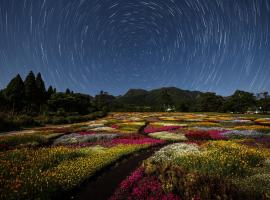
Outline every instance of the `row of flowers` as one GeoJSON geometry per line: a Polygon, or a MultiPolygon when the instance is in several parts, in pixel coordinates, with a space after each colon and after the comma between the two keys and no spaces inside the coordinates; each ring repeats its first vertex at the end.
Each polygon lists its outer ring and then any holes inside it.
{"type": "Polygon", "coordinates": [[[91,142],[96,142],[102,140],[111,140],[117,137],[119,135],[117,134],[99,133],[98,134],[94,133],[73,133],[71,134],[66,135],[59,137],[61,138],[56,139],[53,144],[55,145],[66,144],[77,144],[91,142]]]}
{"type": "Polygon", "coordinates": [[[180,198],[172,193],[168,193],[168,194],[163,191],[162,184],[158,179],[157,177],[151,176],[146,176],[145,172],[143,167],[141,167],[136,170],[125,180],[121,183],[119,187],[111,197],[109,200],[127,200],[125,199],[134,200],[180,200],[180,198]]]}
{"type": "Polygon", "coordinates": [[[61,192],[66,191],[82,183],[86,179],[92,176],[96,172],[106,166],[114,162],[121,157],[147,147],[146,145],[118,145],[110,148],[99,147],[77,148],[58,147],[34,149],[20,149],[4,152],[0,152],[0,199],[51,199],[61,192]]]}
{"type": "Polygon", "coordinates": [[[79,184],[87,178],[92,176],[96,171],[115,161],[122,156],[150,146],[163,144],[167,141],[179,142],[183,141],[184,143],[174,144],[163,148],[152,157],[143,163],[143,167],[122,184],[112,199],[180,199],[240,199],[249,199],[240,192],[248,194],[255,188],[253,199],[262,199],[262,195],[270,195],[265,188],[269,187],[267,180],[269,176],[269,168],[265,163],[269,154],[262,147],[269,147],[269,139],[270,127],[268,126],[269,118],[243,117],[234,117],[230,115],[186,114],[176,113],[113,113],[104,119],[72,125],[34,129],[25,134],[0,137],[0,189],[0,199],[33,199],[37,198],[46,199],[53,198],[56,193],[68,190],[79,184]],[[147,121],[151,122],[144,130],[145,134],[134,134],[145,125],[147,121]],[[44,148],[38,148],[50,144],[50,140],[54,141],[52,147],[44,148]],[[236,192],[234,188],[240,188],[236,192]],[[237,194],[241,196],[231,196],[237,194]]]}
{"type": "Polygon", "coordinates": [[[134,139],[116,138],[115,139],[109,140],[103,140],[95,142],[86,142],[78,144],[68,145],[71,147],[82,147],[97,146],[108,147],[112,147],[118,145],[147,145],[148,147],[153,146],[164,144],[165,142],[164,140],[148,138],[134,139]]]}
{"type": "Polygon", "coordinates": [[[264,133],[254,130],[226,130],[218,129],[220,130],[202,129],[180,129],[182,130],[170,131],[172,130],[168,131],[155,132],[148,134],[148,136],[159,139],[161,139],[169,141],[197,141],[218,140],[227,140],[231,139],[252,138],[259,138],[268,137],[268,135],[264,133]]]}
{"type": "Polygon", "coordinates": [[[248,147],[231,141],[219,141],[217,142],[209,142],[201,146],[194,144],[179,143],[166,146],[157,152],[151,157],[145,161],[141,167],[135,171],[125,180],[119,186],[119,187],[111,198],[111,200],[131,199],[209,199],[267,199],[270,193],[268,189],[270,185],[269,177],[270,173],[269,150],[248,147]]]}

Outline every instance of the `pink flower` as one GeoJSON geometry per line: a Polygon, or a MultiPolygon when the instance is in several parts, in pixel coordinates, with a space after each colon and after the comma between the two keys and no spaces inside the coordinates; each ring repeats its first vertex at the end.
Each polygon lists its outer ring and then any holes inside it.
{"type": "Polygon", "coordinates": [[[117,125],[111,125],[111,128],[118,129],[120,127],[117,125]]]}
{"type": "Polygon", "coordinates": [[[144,173],[144,168],[140,168],[133,172],[131,176],[130,176],[120,184],[120,186],[115,193],[110,199],[111,200],[122,200],[126,199],[131,200],[180,200],[180,198],[172,193],[167,194],[163,191],[161,182],[154,176],[146,176],[144,173]]]}
{"type": "Polygon", "coordinates": [[[144,138],[140,139],[113,139],[111,143],[115,145],[120,144],[140,144],[138,145],[148,144],[152,145],[157,144],[163,144],[165,141],[157,139],[147,138],[144,138]]]}
{"type": "Polygon", "coordinates": [[[223,131],[211,130],[212,131],[208,131],[208,132],[210,136],[213,140],[224,140],[228,138],[221,133],[223,133],[227,131],[223,131]]]}
{"type": "Polygon", "coordinates": [[[188,139],[193,140],[224,140],[228,138],[221,133],[227,132],[225,131],[210,130],[208,131],[190,131],[186,134],[185,134],[188,139]]]}

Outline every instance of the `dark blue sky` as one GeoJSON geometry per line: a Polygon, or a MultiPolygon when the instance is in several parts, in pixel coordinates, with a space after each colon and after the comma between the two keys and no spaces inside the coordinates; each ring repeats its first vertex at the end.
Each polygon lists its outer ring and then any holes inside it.
{"type": "Polygon", "coordinates": [[[223,95],[231,94],[234,90],[239,89],[255,92],[270,90],[270,0],[265,0],[0,0],[0,88],[5,87],[9,80],[19,72],[24,77],[31,70],[42,73],[47,85],[52,85],[61,90],[69,88],[77,92],[95,94],[102,89],[116,95],[124,93],[131,88],[142,88],[149,89],[167,86],[176,86],[184,89],[208,91],[213,91],[223,95]]]}

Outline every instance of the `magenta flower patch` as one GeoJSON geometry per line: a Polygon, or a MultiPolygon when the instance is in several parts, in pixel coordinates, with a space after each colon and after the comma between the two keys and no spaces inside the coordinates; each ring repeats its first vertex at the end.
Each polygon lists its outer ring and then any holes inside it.
{"type": "Polygon", "coordinates": [[[133,200],[180,200],[180,198],[175,195],[171,193],[167,194],[163,191],[161,182],[155,177],[153,176],[146,176],[142,167],[140,167],[135,171],[125,180],[121,183],[119,187],[116,191],[114,195],[109,199],[112,200],[126,200],[124,199],[133,200]]]}

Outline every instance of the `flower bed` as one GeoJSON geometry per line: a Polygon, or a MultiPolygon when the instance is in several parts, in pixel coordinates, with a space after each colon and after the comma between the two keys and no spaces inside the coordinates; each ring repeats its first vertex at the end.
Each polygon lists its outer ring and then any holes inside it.
{"type": "Polygon", "coordinates": [[[270,152],[262,149],[252,148],[232,142],[226,141],[219,141],[217,142],[209,142],[199,147],[194,144],[174,144],[163,148],[150,158],[145,161],[143,165],[146,176],[155,176],[161,181],[163,190],[168,193],[172,192],[182,199],[221,199],[225,197],[229,199],[263,199],[269,195],[269,191],[265,189],[270,186],[270,181],[263,181],[268,186],[261,187],[257,187],[263,179],[259,178],[254,178],[251,183],[250,177],[266,177],[270,175],[270,162],[266,162],[270,152]],[[245,182],[254,186],[248,188],[243,186],[245,182]],[[242,181],[238,178],[241,177],[242,181]],[[263,172],[264,176],[261,175],[263,172]]]}
{"type": "Polygon", "coordinates": [[[268,122],[270,118],[260,118],[255,115],[251,117],[243,115],[217,114],[167,113],[111,113],[105,119],[65,126],[58,126],[41,128],[0,136],[0,199],[52,199],[57,194],[61,194],[81,184],[83,180],[92,176],[95,172],[112,163],[123,156],[151,146],[163,144],[167,141],[180,142],[164,147],[150,158],[145,161],[140,169],[121,184],[112,199],[207,199],[266,199],[270,196],[269,191],[270,163],[269,159],[270,129],[268,122]],[[141,134],[137,131],[147,122],[151,123],[144,129],[145,134],[141,134]]]}
{"type": "Polygon", "coordinates": [[[157,132],[168,131],[174,130],[182,128],[181,126],[169,126],[155,127],[149,126],[145,128],[144,131],[146,134],[157,132]]]}
{"type": "Polygon", "coordinates": [[[72,147],[82,147],[97,146],[107,147],[111,147],[122,144],[123,145],[144,145],[153,146],[163,144],[166,142],[163,140],[148,138],[129,139],[127,138],[114,138],[116,139],[108,140],[104,140],[93,142],[86,142],[78,144],[72,145],[69,146],[72,147]]]}
{"type": "Polygon", "coordinates": [[[234,129],[237,130],[254,130],[262,132],[270,133],[270,128],[269,126],[257,125],[243,126],[245,125],[241,126],[235,126],[234,129]]]}
{"type": "Polygon", "coordinates": [[[263,125],[270,125],[270,118],[258,118],[260,119],[256,119],[255,122],[263,125]]]}
{"type": "Polygon", "coordinates": [[[180,134],[180,133],[178,134],[165,131],[161,131],[163,132],[156,132],[148,134],[148,136],[159,139],[170,141],[186,141],[187,139],[184,134],[180,134]]]}
{"type": "Polygon", "coordinates": [[[20,148],[25,147],[36,146],[40,145],[45,144],[48,142],[48,138],[46,136],[33,134],[24,134],[22,135],[14,135],[0,136],[0,151],[5,150],[16,148],[20,148]]]}
{"type": "Polygon", "coordinates": [[[211,130],[207,131],[201,131],[193,130],[189,131],[186,135],[186,137],[190,140],[196,140],[194,141],[199,140],[226,140],[227,138],[227,137],[223,135],[226,134],[226,131],[211,130]]]}
{"type": "Polygon", "coordinates": [[[75,149],[64,147],[42,148],[37,150],[29,149],[23,149],[4,152],[0,152],[0,199],[51,199],[57,194],[72,188],[91,176],[100,169],[110,164],[124,155],[126,155],[147,147],[144,145],[120,145],[110,148],[103,148],[99,147],[75,149]]]}
{"type": "Polygon", "coordinates": [[[156,177],[152,176],[148,176],[144,173],[144,169],[141,167],[135,171],[125,180],[121,183],[119,187],[115,193],[110,199],[111,200],[124,200],[128,199],[133,200],[179,200],[181,199],[172,193],[165,193],[162,187],[161,183],[156,177]]]}
{"type": "Polygon", "coordinates": [[[89,142],[96,142],[102,140],[112,140],[112,139],[117,137],[119,135],[115,134],[107,134],[103,133],[95,134],[85,134],[71,133],[73,134],[65,135],[55,140],[53,144],[56,145],[74,144],[77,144],[89,142]]]}
{"type": "Polygon", "coordinates": [[[255,130],[230,130],[232,131],[228,131],[224,133],[223,132],[224,136],[226,136],[232,139],[235,138],[235,139],[244,138],[258,138],[263,137],[264,134],[255,130]]]}

